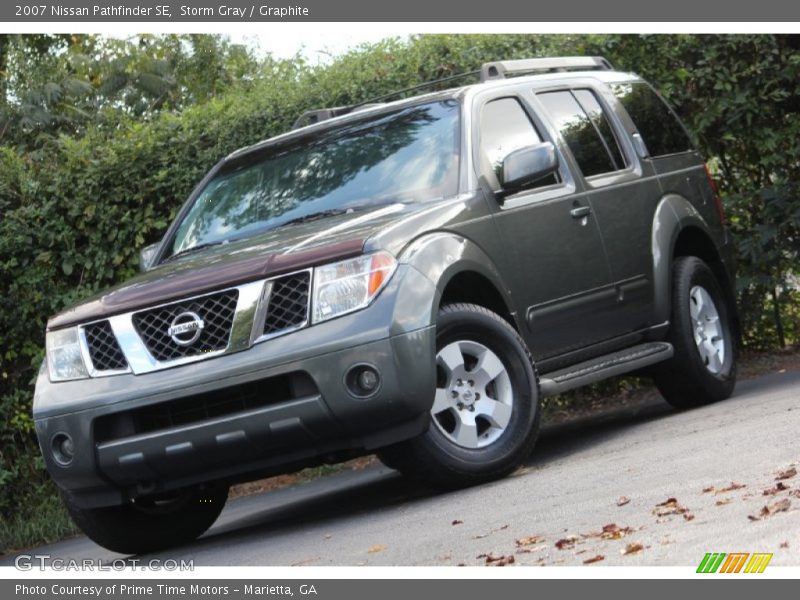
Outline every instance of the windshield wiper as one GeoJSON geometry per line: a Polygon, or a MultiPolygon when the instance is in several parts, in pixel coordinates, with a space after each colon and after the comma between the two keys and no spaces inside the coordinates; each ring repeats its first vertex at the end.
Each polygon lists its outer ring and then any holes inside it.
{"type": "Polygon", "coordinates": [[[341,208],[337,209],[332,209],[311,213],[288,220],[276,226],[277,229],[284,226],[311,222],[331,216],[341,215],[355,212],[355,208],[350,208],[345,209],[341,208]]]}
{"type": "Polygon", "coordinates": [[[182,256],[184,256],[206,248],[215,246],[220,245],[226,242],[228,240],[219,240],[221,241],[208,242],[199,244],[195,246],[190,247],[180,251],[162,260],[161,263],[162,264],[169,262],[182,256]]]}

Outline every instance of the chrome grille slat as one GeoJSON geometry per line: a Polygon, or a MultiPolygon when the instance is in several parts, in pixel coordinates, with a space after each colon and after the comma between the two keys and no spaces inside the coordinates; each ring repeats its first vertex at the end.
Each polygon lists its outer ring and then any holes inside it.
{"type": "Polygon", "coordinates": [[[312,268],[275,277],[243,284],[235,287],[186,298],[119,315],[81,326],[82,350],[87,365],[91,363],[90,376],[97,377],[126,373],[141,374],[191,363],[246,349],[277,336],[284,335],[309,325],[312,268]],[[185,317],[184,313],[194,313],[204,323],[195,341],[187,342],[186,334],[172,331],[184,344],[178,344],[169,333],[178,316],[185,317]]]}
{"type": "Polygon", "coordinates": [[[133,313],[132,320],[135,328],[148,350],[156,360],[163,362],[223,350],[228,346],[231,334],[238,296],[238,290],[233,289],[188,300],[180,301],[159,307],[133,313]],[[197,314],[204,320],[205,326],[196,342],[188,346],[179,345],[170,336],[168,331],[175,317],[186,312],[192,312],[197,314]]]}

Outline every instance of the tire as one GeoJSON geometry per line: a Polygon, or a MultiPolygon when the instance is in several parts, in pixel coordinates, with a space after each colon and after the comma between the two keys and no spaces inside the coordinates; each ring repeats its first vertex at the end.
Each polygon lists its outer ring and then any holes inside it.
{"type": "Polygon", "coordinates": [[[731,322],[731,312],[716,278],[706,263],[695,257],[679,257],[673,267],[672,296],[672,313],[668,341],[673,345],[675,352],[673,358],[657,366],[654,378],[657,387],[666,401],[676,408],[685,409],[701,406],[728,398],[733,392],[736,381],[736,367],[737,351],[734,332],[731,322]]]}
{"type": "Polygon", "coordinates": [[[93,541],[109,550],[123,554],[143,554],[181,545],[193,541],[206,531],[216,520],[225,504],[228,492],[227,486],[183,490],[168,497],[141,499],[124,505],[89,509],[78,507],[67,492],[62,491],[61,495],[68,512],[78,527],[93,541]]]}
{"type": "Polygon", "coordinates": [[[423,482],[437,487],[454,488],[478,484],[505,476],[529,456],[538,435],[540,415],[538,380],[531,356],[524,342],[509,323],[496,314],[480,306],[469,304],[452,304],[443,307],[438,314],[436,343],[437,357],[437,387],[428,430],[416,438],[382,449],[377,454],[385,464],[423,482]]]}

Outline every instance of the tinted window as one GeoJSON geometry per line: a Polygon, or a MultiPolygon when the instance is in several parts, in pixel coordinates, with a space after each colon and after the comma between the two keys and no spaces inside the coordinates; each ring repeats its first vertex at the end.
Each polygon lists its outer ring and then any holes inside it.
{"type": "Polygon", "coordinates": [[[459,132],[459,104],[450,100],[413,106],[391,113],[374,116],[321,132],[287,147],[271,148],[226,164],[204,188],[179,226],[171,250],[176,253],[204,244],[212,244],[247,237],[290,223],[300,223],[317,215],[353,212],[387,204],[423,201],[455,194],[457,190],[459,132]]]}
{"type": "Polygon", "coordinates": [[[617,169],[622,169],[627,166],[627,162],[620,148],[617,138],[603,109],[592,91],[588,90],[576,90],[572,92],[597,129],[617,169]]]}
{"type": "Polygon", "coordinates": [[[687,151],[692,149],[692,144],[676,116],[649,85],[642,83],[616,84],[611,86],[613,91],[627,111],[642,137],[651,156],[659,156],[687,151]]]}
{"type": "MultiPolygon", "coordinates": [[[[481,148],[492,168],[499,177],[502,169],[502,161],[510,153],[523,147],[541,143],[542,139],[518,100],[514,98],[503,98],[486,103],[482,109],[481,128],[481,148]]],[[[528,188],[549,185],[556,182],[556,178],[551,175],[527,186],[528,188]]]]}
{"type": "Polygon", "coordinates": [[[492,166],[498,173],[504,158],[513,151],[529,145],[541,142],[541,138],[517,99],[511,98],[502,98],[488,103],[483,107],[482,116],[481,147],[492,166]]]}
{"type": "Polygon", "coordinates": [[[542,93],[538,96],[569,147],[585,177],[618,170],[606,143],[595,125],[570,91],[542,93]]]}

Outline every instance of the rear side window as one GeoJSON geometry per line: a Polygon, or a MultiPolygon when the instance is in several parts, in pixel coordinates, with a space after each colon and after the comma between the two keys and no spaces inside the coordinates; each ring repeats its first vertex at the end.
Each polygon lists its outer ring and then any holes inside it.
{"type": "MultiPolygon", "coordinates": [[[[514,151],[524,147],[541,143],[542,139],[524,109],[516,98],[508,97],[490,101],[484,105],[481,115],[481,138],[480,143],[481,149],[494,172],[499,176],[501,171],[504,158],[514,151]]],[[[556,183],[556,178],[552,175],[528,184],[527,188],[536,188],[556,183]]]]}
{"type": "Polygon", "coordinates": [[[595,175],[612,172],[627,167],[626,162],[604,112],[591,90],[576,90],[541,93],[538,97],[569,147],[584,176],[589,177],[595,175]]]}
{"type": "Polygon", "coordinates": [[[644,141],[650,156],[655,157],[688,151],[692,149],[692,144],[683,127],[674,113],[651,87],[644,83],[633,83],[631,84],[615,84],[611,86],[613,92],[627,111],[644,141]]]}

